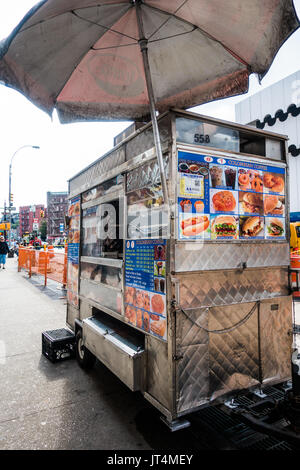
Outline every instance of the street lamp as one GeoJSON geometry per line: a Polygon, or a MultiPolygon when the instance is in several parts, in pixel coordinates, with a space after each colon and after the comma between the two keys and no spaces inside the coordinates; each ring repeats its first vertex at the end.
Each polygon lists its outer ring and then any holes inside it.
{"type": "Polygon", "coordinates": [[[11,187],[12,161],[15,155],[21,150],[27,147],[29,147],[35,149],[40,149],[40,147],[39,146],[31,145],[24,145],[17,149],[12,156],[11,159],[9,167],[9,208],[8,206],[9,214],[9,224],[10,222],[9,231],[9,247],[11,244],[11,216],[12,206],[13,204],[11,198],[11,187]]]}

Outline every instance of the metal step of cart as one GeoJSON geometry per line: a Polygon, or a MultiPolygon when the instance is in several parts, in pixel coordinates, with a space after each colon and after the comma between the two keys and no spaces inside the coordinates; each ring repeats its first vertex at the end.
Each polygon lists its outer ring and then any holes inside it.
{"type": "Polygon", "coordinates": [[[133,391],[141,390],[142,386],[144,361],[144,338],[134,332],[130,332],[126,326],[109,318],[103,314],[102,318],[93,316],[83,320],[83,324],[82,328],[84,345],[91,352],[107,367],[114,373],[133,391]]]}

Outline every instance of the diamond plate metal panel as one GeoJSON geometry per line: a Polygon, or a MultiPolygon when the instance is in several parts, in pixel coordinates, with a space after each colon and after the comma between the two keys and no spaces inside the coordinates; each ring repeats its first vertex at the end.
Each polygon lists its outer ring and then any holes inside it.
{"type": "Polygon", "coordinates": [[[178,378],[177,412],[183,412],[190,409],[196,408],[209,401],[209,352],[206,344],[200,344],[198,345],[192,345],[181,348],[180,351],[182,358],[179,362],[177,370],[178,378]]]}
{"type": "Polygon", "coordinates": [[[276,383],[289,379],[291,374],[292,335],[290,334],[292,330],[292,296],[266,301],[261,304],[260,311],[260,325],[261,347],[261,359],[262,379],[263,383],[276,383]]]}
{"type": "MultiPolygon", "coordinates": [[[[155,145],[154,141],[152,125],[147,128],[142,130],[136,134],[133,138],[129,140],[125,143],[126,149],[126,161],[135,157],[150,149],[155,145]]],[[[171,115],[170,114],[158,119],[159,134],[162,147],[163,147],[170,142],[172,138],[171,133],[171,115]]]]}
{"type": "MultiPolygon", "coordinates": [[[[221,334],[209,333],[209,389],[210,401],[230,392],[248,388],[255,385],[259,384],[259,359],[257,307],[254,314],[243,324],[229,332],[221,334]]],[[[248,304],[232,305],[218,307],[214,307],[209,310],[209,330],[219,330],[231,327],[244,318],[256,303],[246,303],[248,304]]]]}
{"type": "MultiPolygon", "coordinates": [[[[156,159],[148,163],[142,165],[132,171],[128,172],[126,190],[128,192],[142,188],[151,187],[151,186],[158,187],[161,181],[160,178],[160,172],[158,164],[157,159],[156,159]]],[[[164,155],[164,166],[166,174],[167,180],[169,176],[169,155],[164,155]]]]}
{"type": "Polygon", "coordinates": [[[240,305],[230,305],[205,309],[197,309],[185,313],[178,311],[176,318],[176,355],[178,359],[176,369],[177,412],[181,413],[198,407],[210,401],[235,390],[246,389],[259,383],[259,359],[257,307],[247,321],[232,331],[218,334],[210,330],[222,330],[236,324],[246,316],[255,305],[255,303],[248,303],[240,305]]]}
{"type": "Polygon", "coordinates": [[[232,269],[241,268],[245,262],[248,268],[259,267],[284,266],[289,266],[290,261],[289,254],[289,244],[285,243],[255,243],[251,244],[243,243],[240,244],[236,243],[224,244],[204,243],[200,244],[192,243],[181,243],[175,245],[175,272],[182,272],[200,271],[222,269],[232,269]]]}
{"type": "Polygon", "coordinates": [[[169,382],[169,376],[168,372],[169,368],[168,357],[167,343],[162,342],[151,336],[147,336],[146,339],[147,361],[146,370],[146,391],[153,397],[168,409],[170,405],[169,382]]]}
{"type": "Polygon", "coordinates": [[[209,362],[208,339],[208,333],[203,329],[198,327],[195,323],[199,323],[208,329],[208,315],[206,309],[198,309],[189,312],[189,319],[182,312],[178,312],[176,318],[176,355],[179,359],[177,363],[176,372],[177,412],[183,412],[192,408],[195,408],[208,401],[209,387],[209,362]]]}
{"type": "Polygon", "coordinates": [[[288,272],[284,269],[274,269],[264,268],[259,270],[245,270],[241,272],[235,271],[218,271],[192,274],[176,275],[179,280],[179,304],[184,308],[196,308],[206,306],[212,306],[241,303],[289,295],[288,282],[288,272]]]}
{"type": "Polygon", "coordinates": [[[69,181],[69,194],[78,194],[94,186],[97,179],[107,172],[120,165],[125,161],[125,151],[124,147],[119,148],[95,162],[95,163],[69,181]]]}

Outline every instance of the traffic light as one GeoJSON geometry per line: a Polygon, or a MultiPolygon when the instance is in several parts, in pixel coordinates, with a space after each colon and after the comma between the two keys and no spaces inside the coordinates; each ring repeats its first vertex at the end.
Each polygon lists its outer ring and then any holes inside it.
{"type": "Polygon", "coordinates": [[[43,218],[44,218],[45,215],[44,210],[41,209],[40,212],[40,217],[43,218]]]}
{"type": "Polygon", "coordinates": [[[10,196],[10,198],[9,205],[12,206],[13,206],[13,194],[11,192],[10,196]]]}

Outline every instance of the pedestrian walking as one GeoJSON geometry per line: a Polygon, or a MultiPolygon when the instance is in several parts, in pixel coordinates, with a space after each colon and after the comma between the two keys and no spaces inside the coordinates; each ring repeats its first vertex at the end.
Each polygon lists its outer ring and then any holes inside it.
{"type": "Polygon", "coordinates": [[[4,236],[0,236],[0,270],[2,266],[2,268],[5,269],[6,257],[7,253],[9,253],[9,248],[4,238],[4,236]]]}

